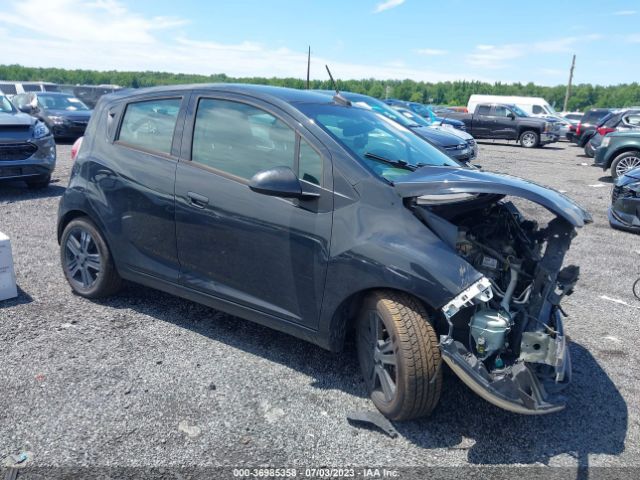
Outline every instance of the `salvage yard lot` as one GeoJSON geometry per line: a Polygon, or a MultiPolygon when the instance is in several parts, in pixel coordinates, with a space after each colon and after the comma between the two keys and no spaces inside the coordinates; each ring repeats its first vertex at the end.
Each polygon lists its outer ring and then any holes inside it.
{"type": "MultiPolygon", "coordinates": [[[[640,466],[640,329],[640,303],[632,296],[632,283],[640,274],[640,236],[609,229],[606,214],[612,181],[576,148],[563,142],[530,151],[513,145],[483,143],[477,160],[485,169],[517,175],[565,192],[593,213],[594,223],[580,230],[567,259],[581,266],[582,276],[574,294],[563,301],[575,372],[566,411],[546,416],[527,417],[509,413],[487,404],[452,375],[446,375],[441,402],[430,419],[396,424],[401,436],[393,440],[376,431],[354,428],[344,418],[348,411],[374,408],[366,396],[352,343],[346,353],[335,355],[289,336],[141,286],[128,285],[117,297],[96,303],[73,295],[61,272],[55,230],[57,203],[69,179],[70,145],[58,146],[58,166],[49,189],[29,192],[22,184],[0,186],[0,230],[11,237],[20,298],[0,303],[0,458],[24,451],[32,452],[34,466],[76,466],[261,465],[316,465],[445,466],[475,464],[505,465],[640,466]]],[[[538,208],[525,204],[525,214],[541,213],[538,208]]]]}

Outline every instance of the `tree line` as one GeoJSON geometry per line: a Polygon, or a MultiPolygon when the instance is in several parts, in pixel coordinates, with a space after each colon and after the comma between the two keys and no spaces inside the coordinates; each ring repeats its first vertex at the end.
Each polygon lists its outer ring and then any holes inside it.
{"type": "MultiPolygon", "coordinates": [[[[543,97],[558,110],[562,108],[566,86],[560,85],[551,87],[536,85],[532,83],[490,83],[475,81],[417,82],[409,79],[396,80],[359,79],[361,80],[337,80],[340,89],[369,95],[378,98],[390,97],[419,102],[446,105],[466,105],[470,94],[517,95],[543,97]]],[[[113,84],[133,88],[163,85],[191,83],[243,83],[264,84],[297,88],[306,88],[305,80],[294,78],[267,78],[263,77],[235,78],[222,74],[204,75],[146,71],[137,72],[25,67],[20,65],[0,65],[0,80],[19,81],[42,81],[73,85],[82,84],[94,85],[101,84],[113,84]]],[[[608,86],[581,84],[572,87],[572,93],[568,103],[568,109],[574,111],[583,111],[592,107],[623,107],[640,105],[640,83],[633,83],[608,86]]],[[[331,89],[330,81],[312,80],[309,86],[313,89],[331,89]]]]}

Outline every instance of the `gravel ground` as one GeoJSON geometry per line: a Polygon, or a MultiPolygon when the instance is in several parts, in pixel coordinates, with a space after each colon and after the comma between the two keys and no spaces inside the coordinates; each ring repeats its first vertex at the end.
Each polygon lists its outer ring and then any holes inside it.
{"type": "MultiPolygon", "coordinates": [[[[0,229],[11,237],[20,297],[0,304],[0,457],[29,450],[35,466],[314,465],[460,466],[473,465],[640,466],[640,354],[634,346],[640,345],[640,303],[632,297],[631,284],[640,274],[640,236],[611,230],[606,219],[611,180],[575,147],[562,143],[530,151],[511,145],[485,143],[477,161],[487,169],[518,175],[563,190],[593,213],[594,223],[579,231],[568,258],[582,267],[582,277],[575,293],[564,301],[575,374],[566,411],[548,416],[528,417],[507,413],[482,401],[450,374],[446,379],[440,405],[430,418],[396,425],[401,435],[394,440],[374,430],[353,428],[344,417],[349,410],[374,408],[365,395],[353,349],[337,356],[291,337],[145,287],[129,285],[115,298],[95,303],[73,295],[61,272],[55,233],[57,205],[68,179],[70,145],[59,145],[59,163],[50,188],[36,193],[19,183],[0,187],[0,229]]],[[[525,211],[538,214],[540,209],[525,204],[525,211]]]]}

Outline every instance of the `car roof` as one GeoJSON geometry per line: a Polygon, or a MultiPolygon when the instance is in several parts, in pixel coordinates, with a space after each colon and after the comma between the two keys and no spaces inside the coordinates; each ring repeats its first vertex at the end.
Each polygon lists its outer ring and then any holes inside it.
{"type": "Polygon", "coordinates": [[[174,85],[136,89],[127,89],[119,90],[109,95],[109,98],[114,99],[132,97],[153,93],[190,91],[194,90],[201,91],[205,91],[209,90],[214,91],[245,94],[263,98],[276,99],[290,104],[297,103],[333,103],[332,97],[316,91],[296,89],[292,88],[250,84],[234,84],[214,83],[212,84],[196,84],[174,85]]]}

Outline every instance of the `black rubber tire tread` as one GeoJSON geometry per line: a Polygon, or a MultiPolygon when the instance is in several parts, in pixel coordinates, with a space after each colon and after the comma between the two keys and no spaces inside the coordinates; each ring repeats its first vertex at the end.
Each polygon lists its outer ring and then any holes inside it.
{"type": "Polygon", "coordinates": [[[65,262],[65,246],[69,232],[76,227],[80,227],[86,229],[94,239],[98,247],[104,267],[96,283],[87,291],[77,290],[67,277],[65,268],[63,267],[64,274],[75,293],[86,298],[102,298],[110,296],[118,292],[122,286],[122,280],[116,269],[111,253],[100,231],[88,217],[85,216],[76,218],[67,224],[61,237],[60,248],[60,255],[61,265],[63,266],[65,262]]]}
{"type": "Polygon", "coordinates": [[[592,158],[594,157],[595,153],[595,151],[589,141],[585,146],[584,148],[584,152],[587,157],[592,158]]]}
{"type": "Polygon", "coordinates": [[[396,359],[398,366],[396,372],[396,398],[388,405],[380,405],[374,401],[383,414],[392,420],[408,420],[429,415],[437,405],[441,394],[442,384],[441,354],[439,349],[437,335],[429,320],[429,316],[425,307],[420,301],[410,295],[390,290],[379,290],[370,295],[365,302],[365,310],[375,307],[381,315],[388,330],[392,330],[391,335],[397,348],[396,359]],[[386,319],[391,320],[391,325],[387,325],[386,319]],[[438,377],[431,384],[434,376],[438,377]]]}
{"type": "Polygon", "coordinates": [[[521,134],[519,138],[519,142],[522,147],[525,148],[538,148],[540,145],[540,136],[536,131],[532,130],[526,130],[521,133],[521,134]],[[527,133],[532,133],[535,135],[536,141],[533,146],[529,147],[525,147],[523,143],[523,136],[527,133]]]}

